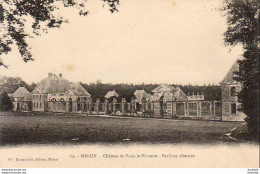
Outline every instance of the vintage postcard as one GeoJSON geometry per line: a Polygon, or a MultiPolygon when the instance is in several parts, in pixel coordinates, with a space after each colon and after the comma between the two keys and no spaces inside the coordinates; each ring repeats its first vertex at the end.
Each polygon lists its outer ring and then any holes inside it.
{"type": "Polygon", "coordinates": [[[2,0],[0,4],[0,94],[0,168],[7,168],[162,168],[259,168],[259,104],[258,82],[254,80],[259,72],[259,56],[251,58],[254,54],[259,55],[259,7],[258,0],[239,1],[207,0],[90,0],[73,0],[69,1],[61,0],[48,1],[44,0],[2,0]]]}

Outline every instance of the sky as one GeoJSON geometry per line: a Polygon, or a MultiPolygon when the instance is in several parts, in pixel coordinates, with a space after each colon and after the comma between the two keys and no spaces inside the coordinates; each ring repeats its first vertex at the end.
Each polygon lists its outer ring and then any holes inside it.
{"type": "Polygon", "coordinates": [[[218,0],[122,0],[120,1],[119,12],[112,14],[104,7],[102,2],[91,0],[87,3],[90,14],[84,17],[78,15],[74,9],[69,9],[61,10],[60,15],[67,17],[70,22],[62,25],[59,29],[51,29],[48,34],[33,38],[28,40],[35,62],[24,63],[17,49],[13,49],[13,51],[3,57],[4,62],[9,65],[9,68],[0,67],[0,75],[15,76],[19,76],[29,83],[34,82],[36,83],[47,76],[48,72],[57,73],[62,73],[64,77],[71,81],[76,82],[80,81],[86,83],[95,82],[100,79],[103,83],[153,83],[176,84],[187,84],[200,85],[212,83],[217,84],[222,80],[235,61],[241,57],[242,51],[241,46],[231,47],[224,46],[223,35],[227,27],[226,20],[222,13],[219,11],[222,1],[218,0]]]}

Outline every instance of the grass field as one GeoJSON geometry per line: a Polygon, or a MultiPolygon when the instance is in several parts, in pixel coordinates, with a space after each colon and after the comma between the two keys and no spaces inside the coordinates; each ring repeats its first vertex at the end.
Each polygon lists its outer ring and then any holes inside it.
{"type": "Polygon", "coordinates": [[[103,143],[157,143],[169,143],[173,144],[180,143],[199,144],[232,143],[241,142],[233,140],[225,135],[228,132],[235,127],[243,125],[239,122],[226,122],[208,121],[182,120],[164,119],[116,117],[85,116],[79,115],[71,115],[48,113],[8,113],[0,112],[0,146],[10,145],[33,144],[65,144],[69,143],[76,144],[103,143]]]}

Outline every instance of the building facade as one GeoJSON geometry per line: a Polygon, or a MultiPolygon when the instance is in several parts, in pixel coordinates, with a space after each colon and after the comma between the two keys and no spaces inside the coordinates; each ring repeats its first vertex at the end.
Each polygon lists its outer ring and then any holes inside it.
{"type": "Polygon", "coordinates": [[[241,91],[242,87],[241,83],[235,80],[235,72],[238,71],[239,66],[237,62],[235,62],[225,77],[220,83],[222,91],[222,121],[244,121],[244,120],[246,116],[244,113],[238,111],[241,105],[238,100],[237,94],[241,91]]]}
{"type": "Polygon", "coordinates": [[[49,73],[47,77],[40,81],[31,94],[25,87],[20,87],[12,94],[12,98],[15,111],[23,111],[30,110],[34,111],[53,112],[81,113],[123,115],[157,117],[171,118],[175,117],[182,118],[188,117],[191,118],[210,119],[226,121],[244,121],[246,115],[239,111],[241,104],[238,100],[237,94],[242,90],[242,84],[235,80],[235,73],[238,69],[238,64],[236,61],[220,84],[222,91],[222,97],[221,101],[204,101],[204,94],[194,95],[186,95],[180,88],[164,84],[160,85],[153,90],[151,95],[144,90],[136,90],[131,101],[126,102],[124,98],[119,99],[119,94],[114,90],[110,91],[104,96],[105,100],[101,102],[100,99],[96,99],[96,101],[92,101],[91,96],[83,87],[80,83],[73,83],[62,77],[62,73],[58,75],[49,73]]]}
{"type": "Polygon", "coordinates": [[[72,113],[83,112],[89,110],[88,108],[91,103],[91,95],[84,89],[80,83],[73,83],[62,77],[62,74],[57,75],[55,74],[49,73],[47,78],[43,79],[35,88],[32,92],[32,109],[33,111],[66,112],[74,112],[72,113]]]}
{"type": "Polygon", "coordinates": [[[30,111],[32,108],[32,97],[30,92],[24,87],[19,87],[11,96],[13,103],[14,108],[12,109],[15,111],[30,111]]]}

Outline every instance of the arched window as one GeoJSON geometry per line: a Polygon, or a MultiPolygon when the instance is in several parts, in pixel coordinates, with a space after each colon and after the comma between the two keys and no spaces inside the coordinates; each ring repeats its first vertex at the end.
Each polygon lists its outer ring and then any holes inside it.
{"type": "Polygon", "coordinates": [[[231,87],[231,91],[230,95],[232,96],[236,96],[236,87],[231,87]]]}

